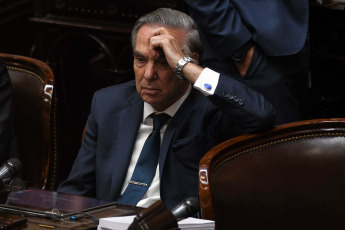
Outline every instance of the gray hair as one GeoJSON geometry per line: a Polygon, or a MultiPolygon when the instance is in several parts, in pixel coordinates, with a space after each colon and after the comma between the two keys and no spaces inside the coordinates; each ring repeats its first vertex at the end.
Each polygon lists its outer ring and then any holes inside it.
{"type": "Polygon", "coordinates": [[[187,32],[184,41],[184,53],[189,55],[193,52],[197,52],[200,56],[202,53],[202,46],[198,32],[194,21],[191,17],[184,13],[179,11],[168,8],[160,8],[145,15],[138,19],[134,25],[132,32],[131,37],[132,48],[135,49],[137,34],[140,28],[144,25],[155,25],[167,27],[175,29],[181,29],[187,32]]]}

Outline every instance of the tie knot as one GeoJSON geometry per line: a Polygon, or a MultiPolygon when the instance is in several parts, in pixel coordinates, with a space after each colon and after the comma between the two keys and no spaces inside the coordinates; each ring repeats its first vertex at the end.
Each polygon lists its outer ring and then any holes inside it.
{"type": "Polygon", "coordinates": [[[152,115],[153,121],[153,130],[160,130],[163,125],[165,124],[170,117],[168,114],[162,113],[160,114],[154,114],[152,115]]]}

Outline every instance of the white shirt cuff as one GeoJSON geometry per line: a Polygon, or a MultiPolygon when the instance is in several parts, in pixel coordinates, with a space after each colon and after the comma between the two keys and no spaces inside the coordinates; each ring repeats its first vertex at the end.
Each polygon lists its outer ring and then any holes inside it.
{"type": "Polygon", "coordinates": [[[220,74],[208,68],[205,68],[201,73],[199,77],[195,83],[193,87],[197,89],[205,95],[207,96],[209,95],[213,95],[218,84],[220,74]]]}

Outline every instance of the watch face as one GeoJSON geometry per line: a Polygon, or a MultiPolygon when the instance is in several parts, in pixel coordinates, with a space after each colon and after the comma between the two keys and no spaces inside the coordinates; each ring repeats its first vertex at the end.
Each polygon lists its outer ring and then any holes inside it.
{"type": "Polygon", "coordinates": [[[181,66],[182,67],[188,62],[184,59],[183,59],[179,61],[181,62],[179,63],[181,66]]]}
{"type": "Polygon", "coordinates": [[[186,81],[188,81],[183,77],[182,73],[182,69],[184,66],[185,65],[190,62],[193,63],[197,64],[197,62],[190,57],[189,56],[185,56],[177,62],[176,66],[175,70],[176,68],[176,73],[177,77],[186,81]]]}

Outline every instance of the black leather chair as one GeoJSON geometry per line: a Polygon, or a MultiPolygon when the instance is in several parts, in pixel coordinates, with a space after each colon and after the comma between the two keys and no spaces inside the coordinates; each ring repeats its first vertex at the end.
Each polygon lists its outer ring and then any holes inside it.
{"type": "Polygon", "coordinates": [[[26,182],[26,186],[51,189],[54,185],[54,181],[56,168],[56,153],[54,150],[54,132],[52,112],[53,89],[54,81],[54,76],[52,71],[48,65],[39,60],[27,57],[16,55],[0,53],[0,57],[5,61],[11,80],[13,91],[14,117],[14,123],[18,144],[20,159],[23,165],[22,178],[26,182]]]}
{"type": "Polygon", "coordinates": [[[227,141],[215,147],[206,154],[200,162],[199,177],[200,200],[203,218],[215,220],[217,229],[335,229],[345,227],[345,118],[337,119],[320,119],[296,122],[279,126],[272,130],[257,134],[244,135],[227,141]]]}

